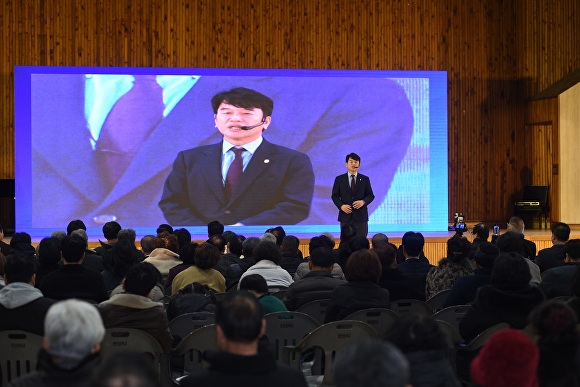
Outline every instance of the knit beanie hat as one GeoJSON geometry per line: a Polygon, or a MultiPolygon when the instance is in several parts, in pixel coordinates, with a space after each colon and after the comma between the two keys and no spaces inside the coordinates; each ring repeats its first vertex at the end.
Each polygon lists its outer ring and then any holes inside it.
{"type": "Polygon", "coordinates": [[[480,266],[491,269],[495,260],[500,252],[499,248],[494,244],[486,242],[479,245],[475,254],[474,259],[480,266]]]}
{"type": "Polygon", "coordinates": [[[529,337],[516,329],[507,329],[495,333],[489,340],[471,364],[471,378],[478,386],[485,387],[538,387],[537,369],[539,360],[539,350],[529,337]]]}

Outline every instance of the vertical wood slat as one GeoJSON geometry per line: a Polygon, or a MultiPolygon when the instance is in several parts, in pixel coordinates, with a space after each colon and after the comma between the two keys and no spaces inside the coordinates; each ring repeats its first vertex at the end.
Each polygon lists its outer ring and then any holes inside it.
{"type": "Polygon", "coordinates": [[[0,24],[2,40],[0,47],[0,178],[14,178],[13,65],[282,68],[448,70],[449,134],[449,211],[465,211],[469,219],[498,220],[511,215],[512,197],[519,189],[519,174],[526,165],[523,146],[527,111],[538,105],[526,106],[526,98],[542,90],[580,66],[580,6],[577,0],[530,0],[465,2],[460,0],[444,0],[436,4],[430,1],[332,0],[140,0],[54,0],[49,2],[22,0],[0,2],[0,24]],[[482,196],[474,201],[473,192],[482,196]]]}

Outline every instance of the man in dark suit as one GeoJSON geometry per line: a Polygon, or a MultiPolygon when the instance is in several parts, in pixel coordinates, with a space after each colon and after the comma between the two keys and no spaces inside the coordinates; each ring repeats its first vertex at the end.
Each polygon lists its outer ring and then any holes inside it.
{"type": "Polygon", "coordinates": [[[338,219],[340,222],[341,227],[348,224],[352,225],[356,230],[358,236],[362,236],[366,238],[368,233],[368,205],[373,201],[375,197],[372,190],[369,177],[358,173],[360,165],[360,156],[354,153],[351,153],[346,156],[346,161],[347,173],[336,177],[333,185],[331,198],[335,205],[339,210],[338,219]]]}
{"type": "Polygon", "coordinates": [[[555,267],[565,265],[565,247],[570,235],[570,228],[566,223],[560,222],[556,222],[551,226],[552,235],[551,240],[554,246],[540,250],[534,261],[539,267],[541,272],[542,272],[555,267]]]}
{"type": "Polygon", "coordinates": [[[544,292],[547,298],[552,298],[560,296],[574,296],[573,285],[574,287],[573,280],[580,263],[580,239],[571,239],[564,245],[565,263],[564,265],[554,267],[546,271],[543,276],[542,281],[539,285],[540,289],[544,292]]]}
{"type": "Polygon", "coordinates": [[[261,135],[271,123],[273,106],[272,99],[254,90],[240,87],[216,94],[212,99],[215,125],[223,136],[222,142],[180,152],[166,181],[159,205],[166,219],[174,225],[205,225],[215,219],[224,224],[295,224],[306,218],[309,213],[314,187],[314,175],[309,157],[305,154],[266,141],[261,135]]]}

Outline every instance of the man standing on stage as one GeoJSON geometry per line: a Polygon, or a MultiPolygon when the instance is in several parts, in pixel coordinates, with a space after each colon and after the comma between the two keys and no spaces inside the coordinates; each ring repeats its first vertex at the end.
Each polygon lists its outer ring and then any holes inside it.
{"type": "Polygon", "coordinates": [[[331,197],[335,205],[339,210],[338,219],[340,222],[341,227],[348,224],[354,226],[357,232],[357,236],[362,236],[367,237],[368,231],[368,205],[373,201],[375,197],[372,190],[369,177],[368,177],[357,172],[360,166],[360,158],[356,153],[351,153],[346,156],[346,161],[347,173],[336,177],[334,183],[331,197]]]}

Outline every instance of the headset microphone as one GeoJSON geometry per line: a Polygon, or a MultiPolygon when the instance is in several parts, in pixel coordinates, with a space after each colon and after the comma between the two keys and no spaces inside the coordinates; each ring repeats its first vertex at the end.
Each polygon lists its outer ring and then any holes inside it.
{"type": "Polygon", "coordinates": [[[262,122],[256,125],[250,126],[241,126],[240,128],[245,131],[248,130],[250,130],[262,125],[266,122],[266,117],[263,117],[262,122]]]}

